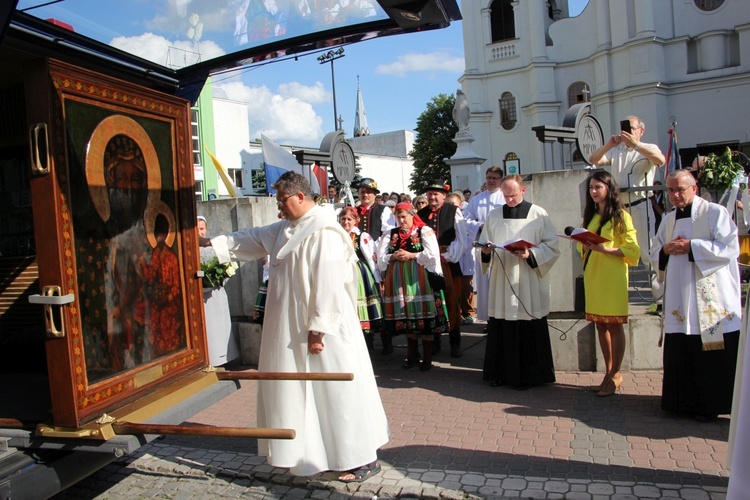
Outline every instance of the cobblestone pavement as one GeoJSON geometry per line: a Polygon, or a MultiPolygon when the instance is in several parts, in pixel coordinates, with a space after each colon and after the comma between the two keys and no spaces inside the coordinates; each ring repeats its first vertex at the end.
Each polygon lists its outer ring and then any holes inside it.
{"type": "MultiPolygon", "coordinates": [[[[429,372],[401,369],[406,341],[398,340],[394,355],[372,354],[379,388],[392,429],[391,441],[379,452],[383,472],[363,483],[351,485],[338,483],[333,472],[307,478],[293,477],[284,470],[270,467],[258,455],[255,440],[212,438],[168,437],[158,440],[121,459],[57,496],[61,499],[80,498],[114,499],[149,498],[191,499],[196,498],[486,498],[609,499],[652,498],[725,499],[728,479],[727,460],[728,416],[709,423],[668,415],[660,410],[661,371],[627,372],[621,394],[599,399],[588,387],[600,382],[601,375],[587,372],[557,372],[557,384],[520,391],[504,387],[492,388],[480,379],[485,340],[480,325],[471,325],[463,339],[465,354],[461,359],[450,359],[445,351],[437,356],[438,365],[429,372]]],[[[218,425],[255,426],[255,382],[244,382],[240,390],[192,418],[191,422],[218,425]]]]}

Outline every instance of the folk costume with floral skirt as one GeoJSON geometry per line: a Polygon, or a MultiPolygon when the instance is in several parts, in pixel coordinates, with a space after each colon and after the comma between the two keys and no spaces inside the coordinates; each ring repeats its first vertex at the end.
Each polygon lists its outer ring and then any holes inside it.
{"type": "Polygon", "coordinates": [[[430,335],[447,331],[448,325],[448,315],[442,290],[434,290],[428,278],[428,272],[441,274],[439,249],[434,231],[427,227],[419,227],[416,223],[407,234],[399,228],[392,229],[389,238],[381,238],[378,254],[378,268],[385,270],[384,287],[384,329],[393,334],[407,334],[430,335]],[[416,259],[403,262],[390,260],[390,255],[400,249],[419,254],[416,259]]]}
{"type": "Polygon", "coordinates": [[[376,276],[379,278],[373,262],[374,248],[374,241],[368,233],[361,232],[356,227],[349,233],[358,259],[357,263],[360,273],[360,278],[358,282],[357,310],[362,330],[366,337],[372,335],[372,332],[380,330],[383,317],[379,289],[376,276]]]}

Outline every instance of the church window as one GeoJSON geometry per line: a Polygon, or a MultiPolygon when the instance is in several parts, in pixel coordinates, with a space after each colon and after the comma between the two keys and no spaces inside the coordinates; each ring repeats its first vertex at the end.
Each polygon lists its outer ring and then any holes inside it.
{"type": "Polygon", "coordinates": [[[568,108],[576,104],[587,102],[590,102],[590,91],[589,87],[586,83],[582,82],[575,82],[569,86],[568,91],[568,108]]]}
{"type": "Polygon", "coordinates": [[[704,11],[711,11],[716,9],[720,7],[724,2],[724,0],[694,0],[696,6],[700,9],[704,11]]]}
{"type": "Polygon", "coordinates": [[[515,31],[514,14],[511,0],[494,0],[491,5],[491,10],[490,17],[492,42],[497,42],[516,38],[515,31]]]}
{"type": "Polygon", "coordinates": [[[504,92],[501,96],[499,103],[500,109],[500,121],[503,128],[510,131],[517,123],[516,100],[512,93],[508,92],[504,92]]]}

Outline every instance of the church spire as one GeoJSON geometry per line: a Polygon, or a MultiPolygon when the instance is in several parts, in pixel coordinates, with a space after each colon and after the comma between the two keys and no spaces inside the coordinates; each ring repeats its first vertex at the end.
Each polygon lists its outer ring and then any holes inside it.
{"type": "Polygon", "coordinates": [[[359,76],[357,76],[358,81],[356,110],[355,115],[354,130],[353,135],[354,137],[369,136],[370,132],[368,126],[362,97],[359,82],[359,76]]]}

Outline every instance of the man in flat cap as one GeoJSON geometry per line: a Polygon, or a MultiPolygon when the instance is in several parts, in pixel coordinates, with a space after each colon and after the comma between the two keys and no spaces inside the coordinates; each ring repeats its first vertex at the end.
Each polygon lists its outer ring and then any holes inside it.
{"type": "MultiPolygon", "coordinates": [[[[459,208],[454,205],[445,203],[445,199],[451,188],[447,183],[440,180],[434,180],[425,187],[425,195],[429,205],[418,211],[418,215],[427,225],[435,231],[440,246],[442,269],[446,284],[445,297],[448,310],[450,326],[449,338],[451,353],[451,357],[461,357],[460,338],[460,326],[461,322],[460,307],[462,276],[459,261],[466,248],[472,244],[469,240],[463,216],[459,208]]],[[[440,349],[440,338],[438,334],[433,350],[436,354],[440,349]]]]}

